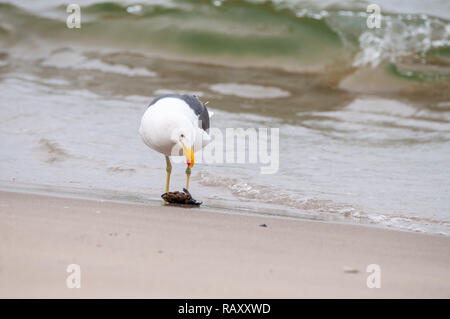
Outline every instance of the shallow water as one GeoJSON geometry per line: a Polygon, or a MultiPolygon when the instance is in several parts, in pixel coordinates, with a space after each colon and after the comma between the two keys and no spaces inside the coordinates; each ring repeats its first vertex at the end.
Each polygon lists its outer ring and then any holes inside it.
{"type": "MultiPolygon", "coordinates": [[[[43,1],[40,6],[20,3],[21,7],[0,3],[0,147],[0,177],[3,187],[14,189],[44,189],[51,192],[84,193],[99,197],[109,196],[132,201],[158,200],[165,180],[164,159],[141,142],[138,132],[140,118],[153,96],[173,92],[197,94],[213,112],[212,126],[223,131],[227,128],[280,128],[280,168],[275,175],[260,174],[259,164],[195,164],[192,177],[192,193],[209,207],[315,219],[371,224],[401,229],[450,235],[450,133],[449,60],[446,54],[449,28],[448,19],[439,9],[447,4],[436,1],[425,9],[419,7],[389,14],[391,20],[412,21],[407,29],[428,41],[420,48],[412,48],[409,37],[399,49],[374,41],[359,40],[365,30],[357,27],[364,17],[357,9],[365,4],[316,8],[303,2],[285,1],[284,6],[254,4],[250,2],[227,1],[218,6],[206,1],[172,1],[172,6],[148,4],[128,11],[133,2],[119,5],[81,1],[89,15],[81,30],[67,30],[64,21],[64,7],[43,1]],[[293,39],[310,45],[305,49],[288,43],[293,39]],[[366,62],[376,43],[380,54],[366,62]],[[182,34],[176,30],[181,15],[185,21],[182,34]],[[175,40],[187,34],[191,31],[190,43],[175,40]],[[246,36],[258,38],[260,42],[246,43],[246,36]],[[238,35],[230,29],[233,24],[241,25],[238,35]],[[154,28],[164,23],[165,29],[154,28]],[[198,11],[193,19],[193,7],[198,11]]],[[[184,165],[174,165],[171,188],[182,189],[185,180],[184,165]]],[[[372,33],[373,38],[393,40],[396,28],[372,33]]]]}

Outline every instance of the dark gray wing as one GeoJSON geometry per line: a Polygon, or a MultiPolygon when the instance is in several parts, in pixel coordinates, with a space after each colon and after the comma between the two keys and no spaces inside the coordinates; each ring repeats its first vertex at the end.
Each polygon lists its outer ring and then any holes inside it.
{"type": "Polygon", "coordinates": [[[149,107],[151,106],[160,100],[164,98],[177,98],[182,100],[187,103],[197,116],[199,121],[201,121],[201,126],[204,131],[209,132],[210,124],[209,114],[206,107],[196,96],[184,94],[185,95],[173,94],[167,94],[156,97],[150,104],[149,107]]]}

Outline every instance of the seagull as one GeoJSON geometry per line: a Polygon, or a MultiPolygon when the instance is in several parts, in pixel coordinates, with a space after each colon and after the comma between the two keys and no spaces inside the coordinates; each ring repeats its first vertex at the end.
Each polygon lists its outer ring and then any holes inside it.
{"type": "Polygon", "coordinates": [[[172,170],[172,166],[169,156],[179,156],[184,154],[187,166],[186,171],[186,191],[189,187],[189,182],[191,173],[191,169],[194,165],[194,148],[196,152],[207,145],[211,140],[209,133],[211,112],[209,113],[205,105],[194,95],[165,94],[155,98],[150,104],[142,117],[139,132],[143,141],[147,146],[156,151],[165,155],[166,165],[166,179],[165,192],[169,193],[170,175],[172,170]]]}

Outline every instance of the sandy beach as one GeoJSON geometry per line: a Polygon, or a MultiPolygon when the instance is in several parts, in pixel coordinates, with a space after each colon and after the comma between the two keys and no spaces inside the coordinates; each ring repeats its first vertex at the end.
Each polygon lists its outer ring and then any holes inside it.
{"type": "Polygon", "coordinates": [[[97,297],[176,298],[362,298],[450,298],[450,237],[387,230],[364,226],[307,221],[270,217],[209,212],[204,209],[187,209],[176,207],[139,205],[7,192],[0,192],[0,298],[93,298],[97,297]],[[66,285],[68,264],[78,264],[81,268],[81,289],[69,289],[66,285]],[[381,269],[381,288],[368,288],[366,266],[377,263],[381,269]]]}
{"type": "Polygon", "coordinates": [[[224,0],[128,1],[82,0],[70,4],[62,0],[0,0],[0,298],[450,298],[450,1],[352,0],[326,1],[294,0],[224,0]],[[202,207],[163,206],[160,193],[188,188],[194,198],[204,203],[202,207]]]}

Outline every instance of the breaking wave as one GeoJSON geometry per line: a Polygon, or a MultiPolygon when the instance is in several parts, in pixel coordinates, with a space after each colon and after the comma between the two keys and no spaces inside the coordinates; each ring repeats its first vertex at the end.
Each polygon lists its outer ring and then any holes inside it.
{"type": "MultiPolygon", "coordinates": [[[[224,1],[176,0],[170,1],[149,1],[136,3],[132,1],[110,2],[81,1],[83,17],[82,31],[69,33],[64,24],[66,17],[66,4],[61,1],[45,1],[38,4],[25,4],[19,1],[12,1],[16,5],[1,3],[0,41],[24,36],[15,26],[28,27],[28,33],[46,33],[56,41],[64,39],[73,41],[125,47],[130,50],[143,50],[178,58],[238,65],[267,66],[295,71],[322,72],[344,72],[356,68],[375,67],[389,62],[399,69],[406,61],[409,65],[401,72],[390,72],[395,75],[415,80],[448,79],[450,62],[450,25],[448,16],[439,15],[440,10],[425,10],[419,7],[416,12],[393,12],[393,8],[386,4],[382,9],[382,28],[368,29],[366,23],[368,15],[365,1],[328,1],[321,5],[308,1],[244,1],[230,0],[224,1]],[[424,14],[424,10],[433,14],[424,14]],[[441,67],[439,71],[434,66],[441,67]]],[[[134,70],[117,68],[112,71],[141,74],[151,72],[144,69],[134,70]]],[[[429,6],[433,8],[434,1],[429,6]]]]}

